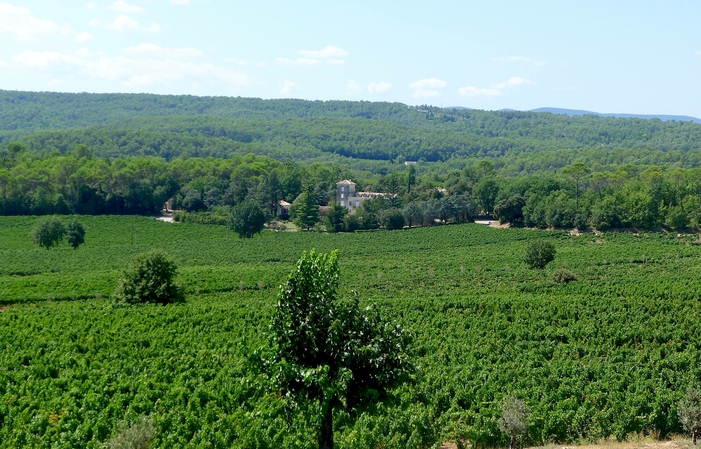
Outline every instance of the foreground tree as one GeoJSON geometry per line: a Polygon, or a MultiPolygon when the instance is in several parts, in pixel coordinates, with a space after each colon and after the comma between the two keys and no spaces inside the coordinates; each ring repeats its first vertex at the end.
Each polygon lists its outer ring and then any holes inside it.
{"type": "Polygon", "coordinates": [[[74,219],[67,225],[66,230],[66,238],[68,243],[76,250],[81,244],[85,243],[85,230],[83,226],[78,221],[74,219]]]}
{"type": "Polygon", "coordinates": [[[510,438],[510,449],[516,449],[516,438],[526,431],[528,419],[530,413],[524,401],[511,396],[506,398],[501,407],[502,415],[498,422],[499,429],[509,434],[510,438]]]}
{"type": "Polygon", "coordinates": [[[171,303],[184,301],[184,293],[183,288],[175,283],[175,277],[177,273],[177,264],[162,250],[153,250],[146,253],[138,255],[130,266],[124,270],[118,284],[115,294],[116,301],[129,304],[146,303],[155,303],[164,305],[171,303]]]}
{"type": "Polygon", "coordinates": [[[679,404],[678,416],[685,430],[691,432],[693,444],[696,445],[698,435],[701,431],[701,392],[693,387],[689,387],[684,397],[679,404]]]}
{"type": "Polygon", "coordinates": [[[237,233],[240,238],[252,238],[255,234],[259,233],[263,230],[265,222],[265,215],[259,205],[252,201],[248,200],[240,203],[232,208],[229,224],[230,229],[237,233]]]}
{"type": "Polygon", "coordinates": [[[66,233],[66,229],[60,220],[54,216],[49,217],[45,217],[39,220],[32,231],[32,240],[37,244],[49,250],[54,246],[58,245],[64,238],[66,233]]]}
{"type": "Polygon", "coordinates": [[[253,358],[268,375],[277,390],[294,401],[317,403],[320,410],[319,449],[330,449],[334,447],[333,412],[335,408],[344,408],[350,412],[359,410],[364,404],[375,403],[388,393],[388,389],[406,380],[413,369],[406,351],[411,339],[401,326],[384,321],[372,308],[360,309],[357,298],[347,301],[337,300],[337,291],[340,278],[336,252],[325,254],[313,252],[304,253],[281,290],[271,326],[268,347],[255,351],[253,358]]]}

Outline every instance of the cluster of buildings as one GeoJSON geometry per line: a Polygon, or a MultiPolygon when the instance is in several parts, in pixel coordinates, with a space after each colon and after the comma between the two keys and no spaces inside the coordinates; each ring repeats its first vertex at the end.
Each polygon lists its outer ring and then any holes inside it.
{"type": "MultiPolygon", "coordinates": [[[[349,180],[342,180],[336,184],[336,203],[348,209],[349,214],[354,214],[359,207],[361,207],[364,201],[370,198],[386,197],[391,195],[385,193],[356,191],[356,183],[349,180]]],[[[289,215],[289,209],[292,204],[286,201],[280,200],[278,208],[278,216],[285,216],[289,215]]],[[[323,213],[326,211],[327,207],[320,205],[320,212],[323,213]]]]}

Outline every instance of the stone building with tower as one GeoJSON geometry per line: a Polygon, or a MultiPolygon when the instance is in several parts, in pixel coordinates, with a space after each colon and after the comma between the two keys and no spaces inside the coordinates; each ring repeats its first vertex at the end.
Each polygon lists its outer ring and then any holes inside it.
{"type": "Polygon", "coordinates": [[[337,190],[336,195],[336,203],[347,208],[350,214],[354,214],[366,199],[381,197],[389,197],[394,196],[383,193],[371,192],[360,192],[356,191],[356,183],[349,180],[344,180],[336,183],[337,190]]]}

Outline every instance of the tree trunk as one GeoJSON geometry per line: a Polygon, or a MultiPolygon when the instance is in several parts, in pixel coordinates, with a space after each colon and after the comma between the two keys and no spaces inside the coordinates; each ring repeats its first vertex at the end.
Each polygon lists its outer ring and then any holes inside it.
{"type": "Polygon", "coordinates": [[[515,434],[511,434],[510,443],[510,449],[516,449],[516,436],[515,434]]]}
{"type": "Polygon", "coordinates": [[[321,429],[319,439],[319,449],[333,449],[334,445],[333,428],[333,408],[330,404],[326,406],[326,410],[321,425],[321,429]]]}
{"type": "Polygon", "coordinates": [[[697,443],[697,431],[695,430],[693,431],[692,432],[692,440],[694,445],[698,444],[697,443]]]}

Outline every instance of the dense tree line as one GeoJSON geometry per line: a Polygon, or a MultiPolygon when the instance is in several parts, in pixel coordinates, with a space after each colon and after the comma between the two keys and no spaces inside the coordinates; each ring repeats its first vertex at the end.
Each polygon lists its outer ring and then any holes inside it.
{"type": "Polygon", "coordinates": [[[417,176],[413,166],[381,175],[349,170],[339,165],[316,163],[306,166],[251,154],[224,159],[206,158],[176,159],[170,162],[154,157],[142,157],[107,159],[94,156],[88,147],[79,145],[66,155],[36,155],[16,143],[0,151],[0,215],[38,214],[146,214],[160,211],[168,199],[173,198],[173,208],[190,213],[217,213],[221,219],[189,219],[204,222],[225,222],[232,207],[247,200],[256,202],[269,219],[276,215],[279,201],[284,200],[294,204],[291,218],[296,219],[295,209],[301,210],[300,202],[308,203],[302,215],[314,217],[300,221],[301,228],[312,229],[315,222],[324,221],[328,230],[343,231],[384,227],[388,229],[464,221],[480,216],[494,217],[505,223],[543,228],[588,228],[605,229],[627,227],[684,229],[701,227],[701,169],[663,168],[655,166],[618,165],[616,169],[593,169],[581,161],[558,170],[518,176],[503,176],[491,161],[485,160],[454,170],[438,173],[428,170],[417,176]],[[336,182],[347,178],[356,180],[359,189],[388,193],[386,197],[369,200],[352,216],[333,204],[336,182]],[[329,206],[326,218],[309,213],[310,204],[329,206]]]}

